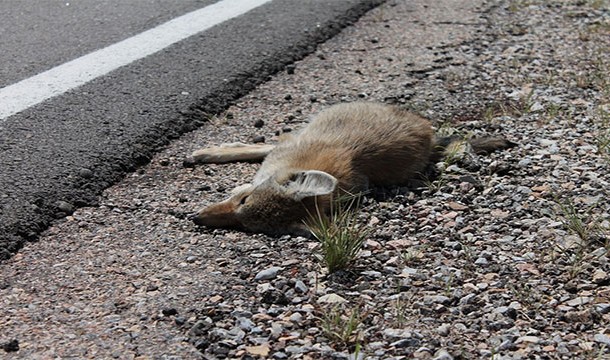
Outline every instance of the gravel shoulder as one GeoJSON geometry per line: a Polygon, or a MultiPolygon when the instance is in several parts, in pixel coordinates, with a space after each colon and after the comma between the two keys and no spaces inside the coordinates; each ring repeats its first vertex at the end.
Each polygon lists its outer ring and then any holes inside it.
{"type": "Polygon", "coordinates": [[[0,341],[2,358],[220,359],[225,358],[324,359],[446,359],[497,358],[601,359],[610,356],[610,269],[608,263],[610,212],[608,200],[610,153],[610,11],[608,1],[414,1],[389,1],[317,48],[315,53],[262,84],[222,114],[209,117],[207,125],[175,141],[145,166],[102,194],[99,207],[79,209],[0,266],[0,341]],[[519,144],[516,148],[486,156],[466,155],[454,162],[437,163],[439,176],[423,188],[377,189],[365,198],[359,217],[371,231],[355,266],[350,272],[329,276],[314,256],[319,246],[314,240],[291,236],[277,237],[197,228],[184,217],[200,206],[224,198],[230,189],[252,178],[257,164],[206,165],[187,169],[181,164],[186,155],[197,148],[227,142],[275,141],[279,132],[299,128],[312,114],[333,103],[357,100],[381,101],[405,106],[432,119],[440,131],[468,134],[500,134],[519,144]],[[355,330],[347,332],[350,318],[355,330]]]}

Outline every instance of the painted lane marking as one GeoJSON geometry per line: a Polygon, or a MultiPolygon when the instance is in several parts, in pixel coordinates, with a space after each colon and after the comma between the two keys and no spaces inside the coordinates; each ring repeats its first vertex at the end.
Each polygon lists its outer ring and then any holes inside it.
{"type": "Polygon", "coordinates": [[[100,49],[36,75],[0,89],[0,122],[8,117],[51,98],[64,93],[119,68],[157,52],[173,44],[247,12],[272,0],[221,0],[221,1],[178,17],[149,30],[104,48],[100,49]]]}

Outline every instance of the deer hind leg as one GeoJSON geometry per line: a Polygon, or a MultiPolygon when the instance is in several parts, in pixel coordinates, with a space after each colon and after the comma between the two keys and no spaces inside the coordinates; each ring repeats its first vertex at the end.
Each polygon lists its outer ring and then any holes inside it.
{"type": "Polygon", "coordinates": [[[242,161],[260,162],[274,149],[275,145],[259,144],[246,144],[236,142],[238,143],[226,143],[219,146],[211,147],[197,150],[192,153],[189,160],[195,163],[222,163],[242,161]]]}

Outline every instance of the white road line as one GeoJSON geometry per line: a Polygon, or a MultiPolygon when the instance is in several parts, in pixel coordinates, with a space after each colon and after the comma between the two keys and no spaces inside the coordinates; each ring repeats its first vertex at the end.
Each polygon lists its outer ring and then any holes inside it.
{"type": "Polygon", "coordinates": [[[159,51],[175,43],[249,11],[272,0],[223,0],[198,10],[191,12],[127,39],[63,64],[34,76],[0,89],[0,122],[10,116],[48,99],[61,94],[121,67],[159,51]]]}

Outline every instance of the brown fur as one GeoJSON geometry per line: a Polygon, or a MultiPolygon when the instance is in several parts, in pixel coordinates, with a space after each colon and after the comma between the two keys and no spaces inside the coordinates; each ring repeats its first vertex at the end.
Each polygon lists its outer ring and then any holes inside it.
{"type": "MultiPolygon", "coordinates": [[[[290,137],[273,148],[268,145],[248,145],[240,144],[199,150],[192,155],[196,162],[219,162],[239,160],[256,160],[265,158],[251,185],[240,187],[228,200],[206,207],[192,217],[197,224],[213,227],[238,227],[257,232],[276,233],[300,233],[307,232],[303,225],[310,213],[327,210],[330,196],[338,191],[357,192],[365,190],[371,185],[400,185],[418,176],[435,157],[438,151],[433,129],[427,119],[391,106],[373,103],[358,102],[335,105],[323,111],[297,135],[290,137]]],[[[507,147],[508,141],[501,139],[496,141],[478,140],[472,143],[474,150],[491,151],[495,148],[507,147]]]]}

